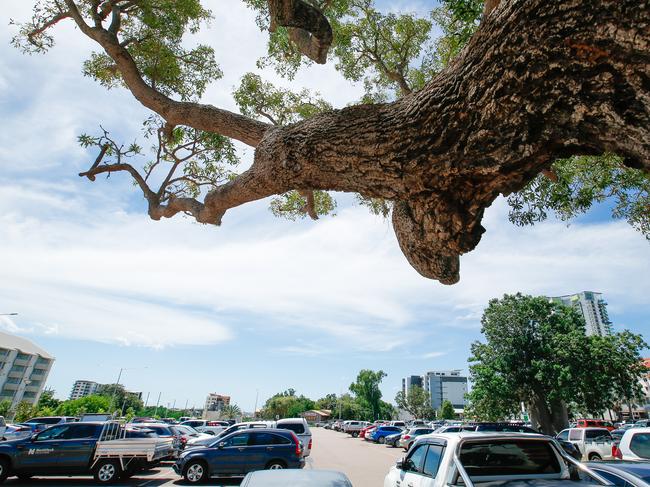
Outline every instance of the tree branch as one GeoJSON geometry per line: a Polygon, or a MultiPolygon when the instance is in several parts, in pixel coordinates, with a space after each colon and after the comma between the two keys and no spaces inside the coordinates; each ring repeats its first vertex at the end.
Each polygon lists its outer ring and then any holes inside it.
{"type": "Polygon", "coordinates": [[[146,84],[141,75],[135,62],[126,48],[121,46],[116,35],[102,28],[92,27],[85,22],[73,0],[65,0],[73,18],[82,32],[87,36],[97,42],[113,60],[122,75],[124,82],[137,100],[146,107],[157,113],[172,125],[185,125],[206,131],[217,133],[240,141],[254,147],[259,143],[270,125],[209,105],[190,102],[181,102],[173,100],[146,84]]]}

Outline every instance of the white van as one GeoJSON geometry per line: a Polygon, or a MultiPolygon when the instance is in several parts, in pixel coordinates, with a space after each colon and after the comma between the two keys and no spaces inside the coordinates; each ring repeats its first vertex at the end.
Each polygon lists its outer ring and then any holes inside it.
{"type": "Polygon", "coordinates": [[[309,456],[312,446],[312,435],[307,421],[303,418],[287,418],[283,419],[277,420],[275,428],[286,429],[293,431],[302,443],[303,445],[304,457],[309,456]]]}

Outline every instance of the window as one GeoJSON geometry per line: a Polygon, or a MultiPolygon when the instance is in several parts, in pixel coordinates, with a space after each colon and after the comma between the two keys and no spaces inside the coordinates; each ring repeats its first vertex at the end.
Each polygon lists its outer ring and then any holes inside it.
{"type": "Polygon", "coordinates": [[[270,445],[289,444],[292,442],[290,440],[279,435],[268,433],[263,433],[253,433],[251,440],[249,443],[251,445],[257,446],[270,445]]]}
{"type": "Polygon", "coordinates": [[[246,433],[241,433],[243,434],[238,434],[230,438],[224,442],[226,447],[238,447],[247,446],[250,434],[246,433]]]}
{"type": "Polygon", "coordinates": [[[556,474],[561,472],[561,468],[557,458],[549,442],[543,441],[517,440],[495,440],[487,442],[476,443],[472,442],[466,443],[461,447],[460,458],[462,464],[470,476],[517,475],[556,474]]]}
{"type": "Polygon", "coordinates": [[[429,447],[425,459],[423,469],[423,474],[430,477],[435,478],[440,465],[444,450],[444,447],[437,445],[429,445],[429,447]]]}
{"type": "Polygon", "coordinates": [[[633,435],[630,444],[630,448],[633,453],[642,458],[646,459],[650,459],[650,433],[638,433],[633,435]]]}
{"type": "Polygon", "coordinates": [[[558,439],[564,441],[568,441],[569,437],[569,430],[563,430],[555,437],[558,439]]]}
{"type": "Polygon", "coordinates": [[[27,354],[23,353],[18,353],[16,357],[17,360],[27,360],[31,357],[27,354]]]}
{"type": "Polygon", "coordinates": [[[304,424],[302,423],[283,423],[277,425],[278,428],[283,429],[290,430],[297,434],[304,434],[305,432],[304,424]]]}
{"type": "Polygon", "coordinates": [[[36,393],[32,391],[25,391],[23,394],[23,398],[31,398],[35,397],[36,393]]]}
{"type": "Polygon", "coordinates": [[[14,384],[18,384],[22,381],[21,380],[20,378],[9,377],[6,379],[6,383],[14,384]]]}
{"type": "Polygon", "coordinates": [[[609,472],[601,471],[603,470],[593,469],[595,472],[616,486],[621,487],[632,487],[632,485],[627,482],[622,478],[609,472]]]}
{"type": "Polygon", "coordinates": [[[569,441],[578,441],[582,440],[582,429],[577,428],[575,429],[570,430],[569,435],[569,441]]]}
{"type": "Polygon", "coordinates": [[[417,472],[422,472],[422,467],[425,456],[427,451],[428,445],[419,445],[407,459],[404,464],[404,470],[408,471],[417,472]]]}
{"type": "Polygon", "coordinates": [[[595,429],[593,430],[586,430],[585,435],[585,440],[598,441],[602,442],[605,441],[612,441],[612,437],[608,431],[604,429],[595,429]]]}
{"type": "Polygon", "coordinates": [[[58,417],[42,417],[40,418],[33,418],[29,420],[30,423],[51,424],[56,424],[60,422],[62,418],[58,417]]]}
{"type": "Polygon", "coordinates": [[[51,440],[59,439],[63,439],[70,426],[66,424],[66,425],[55,426],[48,429],[40,433],[37,438],[38,441],[51,440]]]}
{"type": "Polygon", "coordinates": [[[22,372],[24,371],[26,367],[21,365],[13,365],[11,369],[12,372],[22,372]]]}
{"type": "Polygon", "coordinates": [[[79,424],[77,425],[70,425],[66,432],[63,435],[63,439],[79,439],[94,438],[98,437],[98,427],[94,425],[90,424],[79,424]]]}

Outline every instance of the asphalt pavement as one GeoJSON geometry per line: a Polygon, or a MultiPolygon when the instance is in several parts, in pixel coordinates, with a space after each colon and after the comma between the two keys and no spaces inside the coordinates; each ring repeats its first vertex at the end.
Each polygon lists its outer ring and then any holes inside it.
{"type": "MultiPolygon", "coordinates": [[[[385,476],[391,466],[404,454],[402,449],[388,447],[322,428],[312,428],[313,438],[313,448],[304,468],[337,470],[344,472],[350,479],[354,487],[381,487],[385,476]]],[[[126,481],[118,482],[115,486],[146,487],[169,487],[187,485],[170,467],[161,467],[136,476],[126,481]]],[[[26,481],[20,481],[15,478],[8,479],[4,485],[11,486],[50,487],[97,487],[92,478],[86,477],[36,477],[26,481]]],[[[240,481],[212,479],[207,485],[218,487],[238,485],[240,481]]]]}

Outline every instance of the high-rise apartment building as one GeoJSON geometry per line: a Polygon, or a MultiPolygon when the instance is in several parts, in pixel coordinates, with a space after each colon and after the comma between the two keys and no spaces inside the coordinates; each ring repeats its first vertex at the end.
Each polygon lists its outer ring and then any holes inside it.
{"type": "Polygon", "coordinates": [[[604,300],[601,293],[597,293],[589,291],[585,291],[580,293],[549,298],[551,301],[575,308],[584,318],[586,325],[586,335],[598,335],[603,336],[611,334],[611,325],[606,308],[607,304],[604,300]]]}
{"type": "Polygon", "coordinates": [[[221,411],[225,405],[226,406],[230,404],[230,396],[221,395],[214,393],[210,393],[207,397],[205,402],[204,413],[210,411],[221,411]]]}
{"type": "Polygon", "coordinates": [[[97,392],[100,386],[97,382],[84,380],[76,380],[74,384],[71,392],[69,398],[71,400],[79,399],[80,398],[94,394],[97,392]]]}
{"type": "Polygon", "coordinates": [[[46,380],[55,358],[26,338],[0,332],[0,401],[7,400],[11,401],[13,408],[23,401],[33,404],[37,402],[45,386],[46,380]]]}

